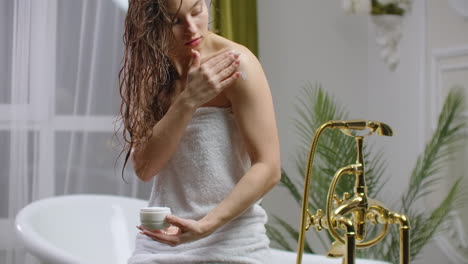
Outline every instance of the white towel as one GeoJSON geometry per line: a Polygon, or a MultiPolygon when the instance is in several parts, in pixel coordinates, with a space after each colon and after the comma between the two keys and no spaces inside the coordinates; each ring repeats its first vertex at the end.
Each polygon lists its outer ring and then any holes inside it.
{"type": "MultiPolygon", "coordinates": [[[[165,167],[155,178],[151,195],[148,206],[161,206],[170,207],[173,214],[185,218],[197,220],[204,216],[224,199],[232,190],[238,181],[250,166],[250,161],[230,108],[202,107],[197,109],[180,142],[177,149],[165,167]]],[[[270,258],[269,241],[265,233],[266,213],[257,203],[248,209],[244,213],[209,236],[200,240],[173,247],[160,243],[140,234],[137,235],[135,252],[129,260],[128,264],[171,263],[268,263],[270,258]]]]}

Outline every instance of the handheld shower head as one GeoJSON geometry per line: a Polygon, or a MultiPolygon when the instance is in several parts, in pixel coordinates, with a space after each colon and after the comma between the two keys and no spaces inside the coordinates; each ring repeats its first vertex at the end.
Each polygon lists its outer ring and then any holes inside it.
{"type": "Polygon", "coordinates": [[[389,136],[393,136],[393,131],[390,126],[384,123],[380,122],[372,121],[368,121],[368,127],[372,129],[373,131],[374,132],[378,134],[376,135],[389,136]]]}
{"type": "Polygon", "coordinates": [[[359,120],[350,120],[346,121],[330,121],[330,128],[343,130],[342,132],[350,136],[355,136],[351,132],[351,130],[364,130],[368,129],[369,131],[368,135],[375,133],[378,135],[387,136],[393,136],[393,131],[390,126],[382,122],[373,121],[359,120]]]}

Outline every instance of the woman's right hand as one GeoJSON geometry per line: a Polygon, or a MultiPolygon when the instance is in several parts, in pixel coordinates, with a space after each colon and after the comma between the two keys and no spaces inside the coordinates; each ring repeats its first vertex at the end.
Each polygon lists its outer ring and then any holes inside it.
{"type": "Polygon", "coordinates": [[[185,88],[180,95],[188,104],[194,108],[197,108],[208,102],[214,98],[219,94],[227,87],[240,77],[242,75],[237,70],[240,64],[239,57],[240,53],[233,51],[227,51],[216,56],[201,64],[200,54],[197,50],[192,50],[192,59],[186,81],[185,88]]]}

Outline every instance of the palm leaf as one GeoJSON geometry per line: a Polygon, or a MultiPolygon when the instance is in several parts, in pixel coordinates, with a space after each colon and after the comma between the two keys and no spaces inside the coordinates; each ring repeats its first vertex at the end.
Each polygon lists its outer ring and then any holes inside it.
{"type": "Polygon", "coordinates": [[[463,130],[466,126],[466,121],[462,116],[464,108],[464,95],[461,89],[456,88],[451,90],[446,99],[440,115],[439,115],[437,128],[428,144],[427,144],[423,153],[418,159],[415,168],[412,172],[410,179],[409,187],[402,199],[402,207],[403,211],[408,211],[411,204],[413,204],[427,193],[427,190],[432,190],[437,178],[437,174],[446,164],[452,154],[459,150],[463,144],[459,144],[464,140],[463,130]]]}
{"type": "Polygon", "coordinates": [[[285,238],[279,230],[275,226],[268,224],[266,226],[265,224],[266,232],[266,233],[270,240],[278,244],[279,248],[290,251],[294,251],[293,250],[289,245],[286,238],[285,238]]]}
{"type": "Polygon", "coordinates": [[[280,183],[289,191],[291,195],[294,199],[299,205],[301,204],[302,196],[300,192],[298,190],[295,185],[291,180],[283,169],[281,171],[281,178],[280,183]]]}
{"type": "MultiPolygon", "coordinates": [[[[294,241],[297,241],[299,238],[299,232],[285,221],[280,218],[276,216],[274,216],[275,221],[287,232],[290,236],[295,238],[294,241]]],[[[306,241],[305,240],[304,247],[304,251],[307,253],[314,253],[314,252],[306,241]]]]}
{"type": "MultiPolygon", "coordinates": [[[[451,211],[456,208],[455,206],[457,203],[457,198],[460,191],[459,185],[461,178],[456,181],[456,182],[452,187],[445,199],[441,203],[430,215],[426,220],[417,225],[412,226],[413,231],[412,236],[411,252],[410,253],[412,258],[416,257],[425,245],[431,240],[434,235],[439,232],[442,226],[443,221],[447,221],[451,211]]],[[[409,217],[413,217],[410,214],[409,217]]],[[[412,215],[416,218],[417,216],[412,215]]]]}

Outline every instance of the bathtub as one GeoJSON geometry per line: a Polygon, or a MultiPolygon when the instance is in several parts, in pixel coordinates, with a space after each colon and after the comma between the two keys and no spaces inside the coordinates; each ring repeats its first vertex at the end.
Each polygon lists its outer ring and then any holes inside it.
{"type": "MultiPolygon", "coordinates": [[[[137,232],[139,209],[147,205],[146,201],[126,197],[103,195],[68,195],[44,199],[30,204],[21,210],[16,217],[16,230],[19,240],[27,251],[38,259],[41,263],[54,264],[124,264],[131,254],[133,250],[134,239],[137,232]]],[[[296,253],[273,249],[274,260],[273,264],[295,263],[296,253]]],[[[331,259],[320,255],[304,254],[303,263],[337,264],[341,263],[341,259],[331,259]]],[[[356,264],[386,263],[371,260],[358,260],[356,264]]]]}

